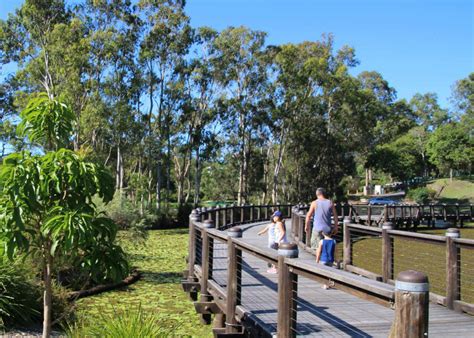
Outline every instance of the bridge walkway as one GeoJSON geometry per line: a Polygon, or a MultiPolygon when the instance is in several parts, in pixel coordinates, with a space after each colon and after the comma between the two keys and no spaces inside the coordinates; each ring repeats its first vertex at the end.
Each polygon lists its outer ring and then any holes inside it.
{"type": "MultiPolygon", "coordinates": [[[[295,334],[299,336],[316,337],[387,337],[389,333],[394,314],[394,310],[336,289],[324,290],[322,284],[301,276],[298,280],[297,313],[297,325],[295,334]]],[[[242,258],[242,273],[241,304],[249,312],[245,315],[264,330],[269,336],[275,335],[277,327],[277,312],[278,296],[277,291],[278,275],[267,273],[267,262],[252,255],[244,252],[242,258]]],[[[440,305],[430,304],[429,317],[429,333],[431,337],[472,337],[474,330],[474,318],[466,314],[462,314],[448,309],[440,305]]],[[[214,240],[214,247],[212,275],[214,280],[225,290],[227,281],[227,245],[214,240]]],[[[262,236],[256,235],[268,222],[260,222],[240,226],[243,230],[243,240],[247,243],[257,247],[271,255],[275,255],[276,251],[266,248],[267,242],[266,234],[262,236]]],[[[314,256],[300,249],[299,260],[311,264],[316,264],[314,256]]],[[[288,234],[292,225],[287,222],[288,234]]]]}

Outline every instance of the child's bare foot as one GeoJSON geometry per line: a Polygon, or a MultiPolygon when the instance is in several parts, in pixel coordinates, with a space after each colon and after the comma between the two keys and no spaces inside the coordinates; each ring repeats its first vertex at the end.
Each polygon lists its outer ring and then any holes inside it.
{"type": "Polygon", "coordinates": [[[329,285],[324,284],[322,287],[322,289],[326,290],[330,289],[329,285]]]}

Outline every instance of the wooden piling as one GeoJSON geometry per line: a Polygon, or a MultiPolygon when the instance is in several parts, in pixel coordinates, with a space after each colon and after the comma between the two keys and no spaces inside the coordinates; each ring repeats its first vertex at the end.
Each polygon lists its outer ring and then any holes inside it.
{"type": "Polygon", "coordinates": [[[296,244],[292,243],[281,244],[278,250],[278,309],[277,332],[277,337],[281,338],[296,337],[297,306],[296,302],[297,294],[297,275],[291,272],[288,265],[285,262],[285,258],[290,257],[294,258],[298,257],[298,248],[296,244]]]}
{"type": "Polygon", "coordinates": [[[409,270],[398,274],[395,285],[395,317],[391,329],[389,338],[415,338],[428,337],[429,292],[429,284],[427,275],[421,272],[409,270]]]}
{"type": "Polygon", "coordinates": [[[459,238],[460,234],[459,229],[455,228],[448,228],[446,234],[446,301],[446,306],[451,309],[454,309],[454,301],[459,300],[460,294],[460,267],[458,261],[459,256],[460,258],[460,249],[453,240],[455,238],[459,238]]]}

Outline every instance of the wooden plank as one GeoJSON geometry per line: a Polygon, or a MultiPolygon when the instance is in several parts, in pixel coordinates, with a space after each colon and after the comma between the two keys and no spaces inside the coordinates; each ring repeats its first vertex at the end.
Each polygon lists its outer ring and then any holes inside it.
{"type": "Polygon", "coordinates": [[[435,244],[443,244],[444,246],[445,240],[445,236],[418,233],[405,231],[397,230],[387,230],[390,235],[398,237],[403,237],[404,239],[417,240],[421,240],[425,242],[429,242],[435,244]]]}
{"type": "Polygon", "coordinates": [[[471,315],[474,315],[474,304],[467,303],[459,300],[455,300],[457,301],[454,301],[454,308],[456,311],[465,312],[471,315]]]}
{"type": "Polygon", "coordinates": [[[322,265],[311,265],[303,262],[297,259],[286,258],[285,261],[291,267],[297,268],[300,271],[305,271],[310,274],[340,282],[342,284],[363,290],[380,296],[386,298],[393,299],[394,291],[394,287],[380,282],[371,280],[351,273],[346,271],[336,269],[322,265]]]}
{"type": "Polygon", "coordinates": [[[358,229],[356,230],[366,231],[366,233],[371,234],[377,235],[381,233],[382,231],[382,229],[375,227],[371,227],[363,225],[355,224],[350,223],[349,226],[352,229],[358,229]]]}
{"type": "Polygon", "coordinates": [[[346,271],[354,273],[365,277],[370,279],[378,281],[382,281],[383,280],[383,276],[369,271],[352,265],[345,265],[344,268],[346,271]]]}

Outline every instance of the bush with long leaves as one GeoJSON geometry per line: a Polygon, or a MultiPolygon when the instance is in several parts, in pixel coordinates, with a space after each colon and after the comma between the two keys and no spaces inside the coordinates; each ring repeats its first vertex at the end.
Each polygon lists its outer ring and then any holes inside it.
{"type": "Polygon", "coordinates": [[[83,267],[90,271],[91,278],[118,280],[128,273],[128,266],[123,250],[114,243],[118,227],[109,219],[96,211],[92,198],[96,195],[105,202],[110,202],[114,193],[113,178],[106,168],[100,165],[90,162],[85,155],[62,147],[68,144],[72,130],[74,114],[63,104],[41,95],[29,103],[26,109],[21,115],[23,120],[19,126],[31,142],[43,147],[44,155],[33,154],[27,151],[12,154],[5,158],[0,173],[0,242],[4,242],[4,250],[7,257],[12,260],[16,255],[26,253],[38,258],[43,269],[44,297],[43,337],[49,336],[51,331],[51,318],[52,274],[55,258],[59,256],[73,259],[80,257],[83,267]],[[53,117],[48,120],[45,116],[53,117]]]}

